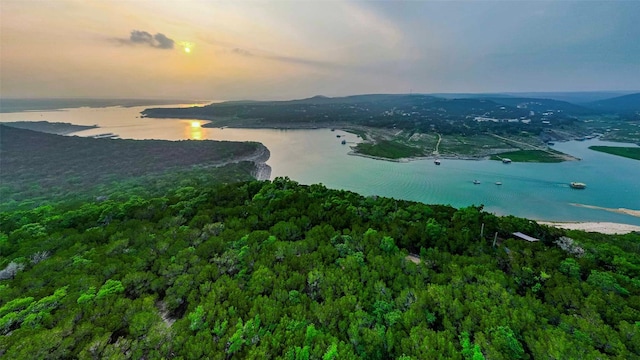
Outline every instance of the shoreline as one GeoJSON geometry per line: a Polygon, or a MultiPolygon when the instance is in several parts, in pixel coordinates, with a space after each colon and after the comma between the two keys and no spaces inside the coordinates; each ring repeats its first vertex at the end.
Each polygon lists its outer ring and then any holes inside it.
{"type": "Polygon", "coordinates": [[[567,230],[579,230],[587,232],[594,232],[611,235],[620,234],[626,234],[634,232],[640,232],[640,226],[628,224],[608,222],[565,222],[543,221],[535,221],[539,224],[567,230]]]}
{"type": "MultiPolygon", "coordinates": [[[[225,128],[248,129],[292,130],[311,130],[336,129],[353,134],[358,135],[362,132],[366,132],[368,127],[356,125],[340,123],[330,124],[303,123],[271,124],[249,124],[245,123],[232,125],[216,123],[216,121],[223,121],[227,120],[214,117],[198,117],[198,119],[209,122],[201,126],[204,128],[225,128]]],[[[481,161],[485,160],[496,161],[500,160],[492,160],[490,156],[502,154],[504,152],[486,152],[475,155],[469,154],[435,154],[420,156],[408,157],[393,159],[361,153],[354,151],[354,146],[350,146],[350,150],[347,155],[363,157],[378,160],[402,163],[406,163],[414,161],[439,159],[452,160],[466,160],[481,161]]],[[[565,154],[564,161],[580,160],[572,156],[565,154]]],[[[538,161],[525,161],[533,163],[542,163],[538,161]]],[[[363,139],[364,143],[368,141],[363,139]]]]}
{"type": "Polygon", "coordinates": [[[616,213],[628,215],[636,217],[640,217],[640,210],[636,210],[624,208],[610,208],[591,205],[574,203],[568,203],[573,206],[591,209],[598,210],[602,210],[611,212],[616,213]]]}
{"type": "Polygon", "coordinates": [[[413,157],[394,159],[375,156],[356,152],[352,150],[347,153],[347,155],[358,156],[378,160],[393,162],[402,163],[406,163],[414,161],[427,160],[437,159],[454,160],[471,160],[476,161],[489,160],[489,156],[479,156],[475,157],[473,156],[451,155],[437,155],[439,156],[433,155],[427,156],[413,157]]]}

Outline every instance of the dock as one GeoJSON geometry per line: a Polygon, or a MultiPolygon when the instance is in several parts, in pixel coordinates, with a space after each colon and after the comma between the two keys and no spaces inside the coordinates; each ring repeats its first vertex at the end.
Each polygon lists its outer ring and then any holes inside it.
{"type": "Polygon", "coordinates": [[[519,238],[520,239],[531,242],[536,242],[540,241],[539,239],[535,238],[520,232],[515,232],[511,235],[513,235],[519,238]]]}
{"type": "Polygon", "coordinates": [[[91,136],[91,137],[96,139],[105,138],[113,138],[111,139],[118,138],[119,136],[119,135],[112,133],[101,133],[103,134],[99,134],[91,136]]]}

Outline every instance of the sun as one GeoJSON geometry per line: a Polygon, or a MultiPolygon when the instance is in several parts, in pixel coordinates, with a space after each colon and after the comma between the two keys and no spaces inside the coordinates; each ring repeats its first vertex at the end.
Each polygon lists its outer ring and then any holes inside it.
{"type": "Polygon", "coordinates": [[[185,42],[181,42],[180,45],[183,49],[184,53],[189,54],[192,52],[193,48],[193,43],[184,41],[185,42]]]}
{"type": "Polygon", "coordinates": [[[191,123],[191,127],[194,128],[200,128],[201,126],[199,122],[197,121],[192,121],[191,123]]]}

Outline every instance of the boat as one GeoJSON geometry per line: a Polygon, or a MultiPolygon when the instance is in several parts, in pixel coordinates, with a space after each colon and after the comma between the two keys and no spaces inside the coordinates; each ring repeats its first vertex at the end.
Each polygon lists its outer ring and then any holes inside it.
{"type": "Polygon", "coordinates": [[[578,189],[584,189],[586,188],[586,184],[585,183],[577,182],[571,182],[570,185],[571,188],[578,189]]]}
{"type": "Polygon", "coordinates": [[[118,136],[117,134],[111,133],[101,133],[103,134],[99,134],[92,136],[92,137],[96,139],[109,138],[117,138],[118,136]]]}
{"type": "Polygon", "coordinates": [[[441,163],[439,159],[435,159],[434,161],[435,165],[440,165],[441,163]]]}
{"type": "Polygon", "coordinates": [[[496,184],[494,185],[502,185],[502,182],[498,181],[494,183],[496,184]]]}
{"type": "Polygon", "coordinates": [[[477,184],[475,185],[480,184],[480,181],[479,180],[475,180],[474,179],[473,184],[477,184]]]}
{"type": "Polygon", "coordinates": [[[506,164],[511,163],[512,161],[511,159],[507,158],[502,158],[502,162],[506,164]]]}
{"type": "Polygon", "coordinates": [[[344,145],[346,144],[346,140],[342,140],[341,144],[344,145]]]}
{"type": "Polygon", "coordinates": [[[342,136],[340,135],[336,135],[337,138],[340,138],[342,136]]]}

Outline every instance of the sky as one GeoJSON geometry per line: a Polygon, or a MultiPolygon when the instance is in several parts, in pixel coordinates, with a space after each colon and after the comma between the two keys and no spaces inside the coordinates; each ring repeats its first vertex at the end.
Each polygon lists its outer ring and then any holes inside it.
{"type": "Polygon", "coordinates": [[[0,97],[166,98],[204,100],[275,99],[303,98],[316,95],[335,96],[370,93],[458,93],[640,90],[640,0],[612,1],[447,1],[233,0],[1,0],[0,5],[0,97]]]}

